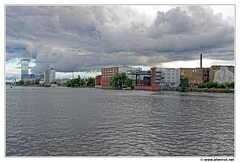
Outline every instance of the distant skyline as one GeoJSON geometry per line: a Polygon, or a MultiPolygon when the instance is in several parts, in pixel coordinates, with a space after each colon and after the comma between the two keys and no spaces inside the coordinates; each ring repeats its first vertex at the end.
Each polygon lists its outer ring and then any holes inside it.
{"type": "Polygon", "coordinates": [[[97,6],[91,5],[79,6],[6,6],[6,80],[10,80],[14,78],[20,78],[20,71],[18,63],[23,58],[27,58],[31,59],[30,67],[32,67],[30,73],[43,73],[49,67],[56,69],[58,78],[71,77],[71,72],[74,71],[76,75],[87,76],[94,76],[100,73],[101,68],[124,65],[129,66],[139,66],[144,68],[151,67],[164,67],[168,68],[189,67],[199,67],[199,55],[203,53],[203,67],[209,67],[212,65],[235,65],[234,55],[235,5],[103,5],[97,6]]]}

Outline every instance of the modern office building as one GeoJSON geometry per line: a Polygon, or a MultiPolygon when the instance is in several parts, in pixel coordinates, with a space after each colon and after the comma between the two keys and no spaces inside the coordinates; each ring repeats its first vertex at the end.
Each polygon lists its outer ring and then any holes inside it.
{"type": "Polygon", "coordinates": [[[21,59],[21,78],[22,80],[25,76],[29,75],[29,64],[30,60],[28,59],[21,59]]]}
{"type": "Polygon", "coordinates": [[[46,69],[45,71],[44,84],[46,85],[50,85],[54,80],[55,82],[55,70],[52,68],[48,69],[46,69]]]}

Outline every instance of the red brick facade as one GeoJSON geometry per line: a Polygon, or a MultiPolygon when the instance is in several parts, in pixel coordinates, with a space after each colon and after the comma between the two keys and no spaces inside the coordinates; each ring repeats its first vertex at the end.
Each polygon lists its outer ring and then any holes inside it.
{"type": "Polygon", "coordinates": [[[118,72],[118,67],[113,67],[109,68],[105,68],[101,70],[102,75],[101,78],[101,88],[111,88],[110,84],[110,80],[111,76],[115,76],[113,75],[118,72]]]}
{"type": "Polygon", "coordinates": [[[101,79],[102,75],[99,75],[95,77],[95,87],[101,87],[101,79]]]}

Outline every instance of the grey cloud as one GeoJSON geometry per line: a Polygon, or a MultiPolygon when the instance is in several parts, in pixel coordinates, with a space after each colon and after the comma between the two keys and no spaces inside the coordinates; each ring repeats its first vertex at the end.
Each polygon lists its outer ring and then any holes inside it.
{"type": "Polygon", "coordinates": [[[37,64],[31,71],[41,73],[47,67],[53,67],[58,71],[64,72],[73,71],[92,71],[106,66],[129,65],[140,65],[151,66],[161,62],[196,59],[199,54],[204,52],[206,57],[218,60],[219,56],[223,59],[233,59],[234,55],[234,50],[233,46],[234,38],[234,26],[228,21],[223,19],[220,14],[214,15],[212,10],[199,6],[177,7],[165,12],[158,11],[152,24],[145,15],[138,13],[126,6],[55,6],[51,7],[47,6],[37,7],[38,6],[24,7],[19,7],[7,6],[6,11],[6,46],[7,60],[18,58],[30,57],[35,60],[37,64]]]}

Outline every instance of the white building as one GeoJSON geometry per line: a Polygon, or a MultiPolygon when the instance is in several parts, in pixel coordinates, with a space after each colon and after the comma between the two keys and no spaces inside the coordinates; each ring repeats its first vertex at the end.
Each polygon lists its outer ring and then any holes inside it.
{"type": "Polygon", "coordinates": [[[55,70],[52,68],[48,69],[45,70],[44,81],[45,86],[46,85],[50,85],[51,83],[51,82],[55,81],[55,70]]]}
{"type": "Polygon", "coordinates": [[[179,85],[180,83],[180,70],[178,67],[177,69],[173,68],[158,68],[157,67],[156,72],[161,72],[162,79],[161,77],[160,81],[159,79],[160,85],[163,85],[171,87],[175,87],[179,85]]]}

